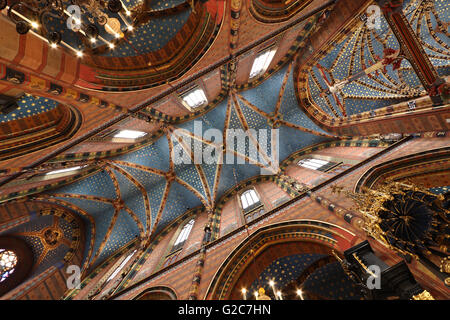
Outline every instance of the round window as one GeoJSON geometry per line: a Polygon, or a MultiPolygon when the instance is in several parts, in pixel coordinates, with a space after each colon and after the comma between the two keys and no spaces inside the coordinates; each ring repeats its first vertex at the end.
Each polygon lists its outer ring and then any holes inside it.
{"type": "Polygon", "coordinates": [[[0,249],[0,283],[7,279],[14,271],[17,264],[17,255],[12,251],[7,250],[3,249],[0,249]]]}

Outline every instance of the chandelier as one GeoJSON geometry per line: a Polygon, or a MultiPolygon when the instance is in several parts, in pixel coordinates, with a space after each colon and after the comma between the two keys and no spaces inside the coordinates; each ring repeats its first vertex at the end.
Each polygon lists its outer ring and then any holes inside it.
{"type": "Polygon", "coordinates": [[[32,32],[55,48],[61,45],[75,52],[78,57],[82,57],[84,51],[92,51],[103,46],[107,50],[112,50],[125,33],[133,30],[134,24],[132,17],[134,13],[127,9],[121,0],[36,0],[14,1],[0,0],[0,10],[7,9],[6,13],[10,20],[15,24],[17,33],[22,34],[32,32]],[[74,39],[81,39],[81,43],[75,44],[70,42],[74,39]]]}
{"type": "MultiPolygon", "coordinates": [[[[281,290],[277,290],[275,281],[274,280],[270,280],[267,284],[269,285],[272,291],[275,298],[275,300],[283,300],[283,296],[284,296],[283,292],[281,290]]],[[[253,294],[255,298],[255,300],[272,300],[266,293],[265,289],[261,287],[260,286],[258,290],[253,292],[253,294]]],[[[241,291],[242,296],[243,300],[247,300],[248,298],[248,291],[246,288],[242,288],[241,291]]],[[[296,294],[300,300],[304,300],[303,291],[303,290],[299,288],[296,290],[296,294]]]]}

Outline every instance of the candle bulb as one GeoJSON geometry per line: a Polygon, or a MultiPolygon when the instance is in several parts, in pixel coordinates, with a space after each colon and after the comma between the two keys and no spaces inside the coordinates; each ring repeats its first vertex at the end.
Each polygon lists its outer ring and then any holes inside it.
{"type": "Polygon", "coordinates": [[[271,280],[270,279],[269,284],[271,287],[273,291],[273,293],[275,297],[275,299],[279,299],[277,297],[276,289],[275,288],[275,284],[273,280],[271,280]]]}
{"type": "Polygon", "coordinates": [[[282,299],[282,295],[281,291],[278,291],[277,294],[279,298],[279,300],[284,300],[282,299]]]}
{"type": "Polygon", "coordinates": [[[241,290],[244,300],[248,300],[246,298],[246,294],[247,290],[244,288],[241,290]]]}
{"type": "Polygon", "coordinates": [[[304,300],[302,293],[302,290],[300,289],[297,290],[297,295],[299,296],[301,300],[304,300]]]}

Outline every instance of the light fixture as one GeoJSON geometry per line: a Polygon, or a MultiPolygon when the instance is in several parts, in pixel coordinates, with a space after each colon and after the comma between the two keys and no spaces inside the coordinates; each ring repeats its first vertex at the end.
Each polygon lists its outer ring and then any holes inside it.
{"type": "Polygon", "coordinates": [[[96,43],[97,40],[94,38],[92,38],[90,39],[91,43],[96,43]]]}
{"type": "Polygon", "coordinates": [[[83,58],[83,52],[82,51],[78,51],[77,50],[76,55],[81,58],[82,56],[83,58]]]}
{"type": "Polygon", "coordinates": [[[138,131],[132,130],[121,130],[120,132],[115,135],[114,134],[114,138],[121,138],[132,139],[136,139],[144,136],[148,134],[145,132],[138,131]]]}
{"type": "MultiPolygon", "coordinates": [[[[47,38],[51,47],[54,47],[53,43],[64,46],[76,53],[78,49],[85,52],[89,48],[76,48],[65,38],[74,38],[61,30],[53,31],[47,30],[46,25],[50,17],[57,23],[66,24],[67,20],[71,22],[69,28],[73,32],[85,37],[87,43],[96,43],[92,38],[100,40],[107,45],[111,39],[106,36],[110,35],[114,38],[122,38],[124,35],[121,29],[130,31],[134,29],[129,20],[132,14],[124,5],[122,0],[94,1],[72,1],[72,5],[67,4],[66,1],[42,1],[45,5],[42,6],[34,4],[40,1],[10,1],[0,0],[0,10],[7,8],[7,14],[10,20],[15,24],[16,32],[22,35],[28,33],[31,29],[36,35],[47,38]],[[60,38],[55,40],[51,39],[52,32],[54,38],[60,38]],[[65,40],[60,41],[64,34],[65,40]]],[[[92,54],[97,54],[95,50],[92,54]]]]}
{"type": "Polygon", "coordinates": [[[50,44],[51,48],[55,49],[56,47],[57,49],[57,44],[56,43],[52,43],[50,44]]]}
{"type": "Polygon", "coordinates": [[[297,295],[301,298],[299,299],[304,300],[303,295],[303,293],[301,289],[297,289],[296,294],[297,292],[297,295]]]}
{"type": "Polygon", "coordinates": [[[108,17],[107,22],[104,26],[106,32],[112,35],[119,34],[121,33],[121,25],[120,21],[116,18],[109,18],[108,17]]]}
{"type": "Polygon", "coordinates": [[[24,21],[20,21],[16,23],[16,29],[17,33],[21,34],[21,35],[25,34],[31,29],[31,25],[28,22],[24,21]]]}
{"type": "Polygon", "coordinates": [[[114,49],[115,47],[114,43],[109,43],[109,47],[110,49],[114,49]]]}
{"type": "Polygon", "coordinates": [[[108,9],[113,13],[117,13],[122,10],[123,6],[122,7],[122,2],[119,0],[110,0],[108,3],[108,9]]]}
{"type": "Polygon", "coordinates": [[[92,23],[88,25],[84,31],[85,31],[87,37],[91,38],[91,43],[92,41],[92,39],[97,39],[99,35],[99,31],[98,27],[94,24],[92,24],[92,23]]]}
{"type": "Polygon", "coordinates": [[[244,299],[245,300],[247,300],[246,297],[247,290],[244,288],[243,287],[241,291],[244,299]]]}
{"type": "Polygon", "coordinates": [[[50,32],[48,35],[48,41],[50,44],[52,48],[56,48],[57,45],[61,43],[62,39],[61,34],[58,32],[50,32]]]}
{"type": "Polygon", "coordinates": [[[276,300],[277,298],[277,292],[275,287],[275,283],[272,279],[271,281],[270,279],[269,284],[272,289],[273,293],[275,297],[276,300]]]}

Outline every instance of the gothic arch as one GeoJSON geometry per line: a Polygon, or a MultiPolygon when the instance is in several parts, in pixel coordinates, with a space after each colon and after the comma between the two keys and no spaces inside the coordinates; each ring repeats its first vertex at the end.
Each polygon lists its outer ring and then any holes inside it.
{"type": "Polygon", "coordinates": [[[83,259],[86,235],[83,221],[70,211],[54,205],[32,201],[26,207],[29,211],[24,214],[25,219],[21,219],[21,223],[3,231],[0,237],[0,248],[10,250],[16,253],[18,257],[17,270],[11,274],[11,284],[7,283],[5,291],[0,291],[9,299],[23,299],[35,285],[45,282],[57,292],[63,292],[67,289],[65,281],[64,267],[70,265],[81,266],[83,259]],[[26,268],[21,265],[25,264],[26,268]]]}
{"type": "Polygon", "coordinates": [[[407,179],[412,180],[416,183],[422,184],[429,188],[436,187],[447,186],[449,181],[448,175],[448,171],[450,167],[450,147],[443,147],[405,156],[381,163],[367,170],[359,179],[355,187],[355,192],[360,192],[363,187],[371,188],[386,181],[401,181],[407,179]]]}
{"type": "MultiPolygon", "coordinates": [[[[71,106],[57,103],[56,107],[41,113],[36,113],[30,116],[16,119],[12,118],[7,121],[0,123],[0,161],[11,159],[17,157],[52,146],[73,137],[80,127],[82,122],[82,115],[77,109],[71,106]]],[[[15,115],[14,111],[10,113],[15,115]]]]}
{"type": "Polygon", "coordinates": [[[263,267],[274,260],[272,259],[267,260],[264,256],[266,251],[273,249],[270,256],[279,254],[280,256],[292,253],[300,253],[317,252],[323,254],[332,255],[333,249],[338,255],[353,245],[357,238],[354,234],[338,226],[315,220],[293,220],[265,226],[256,231],[234,249],[218,269],[208,288],[205,298],[214,300],[231,299],[236,298],[240,291],[240,287],[244,282],[246,278],[246,274],[259,274],[263,267]],[[284,249],[281,251],[276,249],[281,243],[284,249]],[[255,259],[259,262],[254,264],[255,259]]]}
{"type": "Polygon", "coordinates": [[[17,257],[17,264],[12,272],[9,277],[4,280],[1,284],[0,289],[0,297],[17,286],[25,279],[29,276],[33,265],[33,254],[32,250],[26,242],[16,237],[10,236],[2,236],[0,239],[0,249],[4,249],[8,251],[12,251],[17,257]]]}
{"type": "MultiPolygon", "coordinates": [[[[333,23],[339,13],[334,11],[317,37],[329,40],[316,45],[314,54],[308,55],[306,49],[299,58],[294,73],[295,94],[300,108],[314,122],[326,131],[340,135],[357,136],[393,132],[406,133],[436,131],[444,131],[448,129],[445,119],[448,112],[448,101],[444,101],[444,107],[437,111],[433,109],[433,103],[424,87],[419,80],[421,76],[415,72],[410,61],[403,56],[395,56],[395,52],[400,50],[399,42],[382,15],[380,29],[372,28],[358,17],[354,18],[336,33],[333,23]],[[421,125],[414,125],[420,116],[421,125]]],[[[443,77],[448,64],[443,64],[436,59],[436,54],[444,52],[442,45],[425,40],[436,36],[433,28],[423,28],[416,36],[423,45],[433,52],[428,57],[439,75],[443,77]]],[[[427,14],[439,15],[433,7],[433,1],[427,2],[412,1],[405,5],[404,12],[414,13],[408,15],[409,23],[414,25],[427,14]]],[[[361,13],[364,13],[365,8],[361,8],[361,13]]]]}
{"type": "Polygon", "coordinates": [[[156,286],[158,287],[153,287],[146,289],[135,296],[132,300],[177,300],[177,296],[175,291],[171,288],[164,286],[156,286]]]}
{"type": "Polygon", "coordinates": [[[310,0],[278,1],[280,0],[252,0],[248,2],[251,3],[250,4],[248,9],[251,15],[258,21],[264,23],[278,23],[283,22],[288,20],[308,6],[312,1],[310,0]]]}

